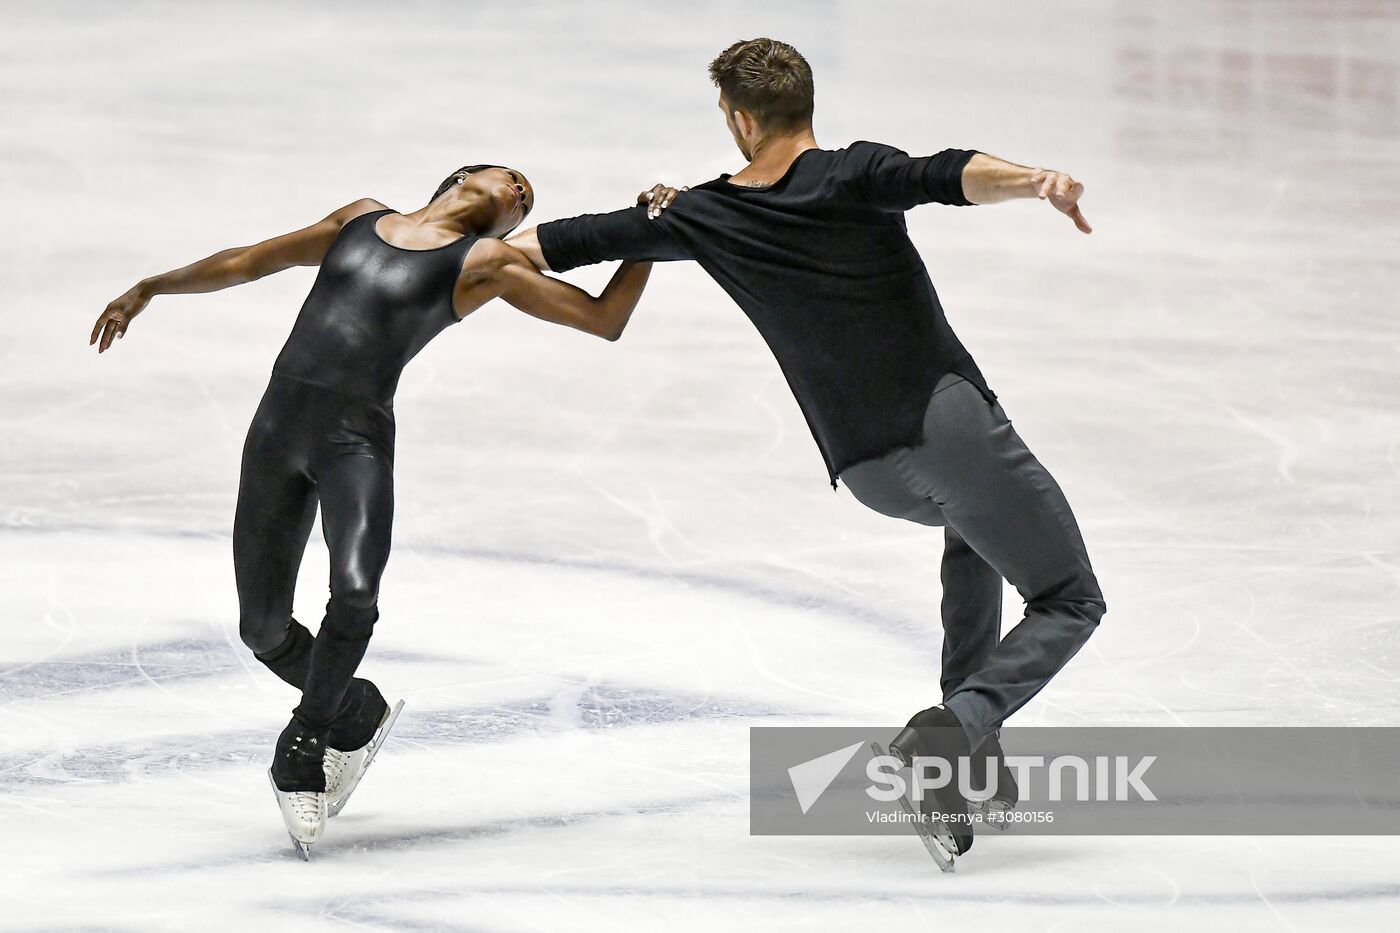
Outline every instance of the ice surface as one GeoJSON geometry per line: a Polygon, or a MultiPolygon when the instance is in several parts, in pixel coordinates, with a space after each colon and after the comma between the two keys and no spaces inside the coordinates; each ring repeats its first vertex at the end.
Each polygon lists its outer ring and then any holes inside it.
{"type": "MultiPolygon", "coordinates": [[[[695,267],[661,267],[624,341],[612,346],[491,305],[432,345],[407,371],[399,395],[396,540],[367,671],[408,705],[391,744],[306,866],[288,846],[261,771],[293,699],[238,643],[229,538],[242,434],[314,270],[296,270],[220,294],[158,299],[113,352],[98,359],[85,340],[101,307],[140,277],[301,226],[362,195],[411,211],[459,164],[487,161],[519,166],[538,188],[537,220],[620,207],[653,182],[695,183],[738,167],[704,65],[733,39],[772,33],[802,48],[818,74],[818,140],[829,147],[868,137],[924,153],[954,145],[1066,170],[1085,181],[1090,238],[1043,204],[919,209],[908,218],[953,322],[1024,435],[1073,501],[1111,607],[1099,634],[1016,722],[1022,724],[1393,724],[1400,699],[1400,365],[1400,6],[1377,2],[935,4],[858,2],[552,3],[4,4],[0,44],[0,145],[5,339],[0,345],[0,701],[0,927],[20,929],[770,930],[774,929],[1393,930],[1400,899],[1400,845],[1393,840],[987,838],[953,876],[939,876],[914,838],[752,838],[747,835],[747,727],[758,723],[895,724],[935,696],[939,534],[879,517],[826,487],[821,461],[775,364],[746,320],[695,267]]],[[[302,574],[297,615],[314,626],[325,598],[325,550],[314,536],[302,574]]],[[[597,288],[606,268],[569,276],[597,288]]]]}

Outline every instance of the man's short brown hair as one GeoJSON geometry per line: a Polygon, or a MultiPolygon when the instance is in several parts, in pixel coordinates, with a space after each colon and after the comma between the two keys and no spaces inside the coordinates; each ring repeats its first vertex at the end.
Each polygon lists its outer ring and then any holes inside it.
{"type": "Polygon", "coordinates": [[[813,78],[809,64],[793,46],[770,38],[759,38],[735,43],[715,58],[708,68],[710,76],[732,109],[741,109],[753,115],[765,130],[791,130],[810,124],[813,112],[813,78]]]}

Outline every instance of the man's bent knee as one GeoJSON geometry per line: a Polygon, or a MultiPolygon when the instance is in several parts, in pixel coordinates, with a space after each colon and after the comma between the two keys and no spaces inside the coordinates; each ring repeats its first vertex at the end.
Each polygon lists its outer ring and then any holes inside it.
{"type": "Polygon", "coordinates": [[[1106,613],[1106,603],[1093,572],[1085,572],[1046,592],[1027,600],[1028,607],[1047,609],[1053,608],[1058,614],[1070,620],[1073,625],[1087,630],[1085,636],[1099,625],[1101,619],[1106,613]]]}
{"type": "Polygon", "coordinates": [[[1093,572],[1089,571],[1083,588],[1085,592],[1081,600],[1083,612],[1092,619],[1092,625],[1097,626],[1107,610],[1105,598],[1093,572]]]}

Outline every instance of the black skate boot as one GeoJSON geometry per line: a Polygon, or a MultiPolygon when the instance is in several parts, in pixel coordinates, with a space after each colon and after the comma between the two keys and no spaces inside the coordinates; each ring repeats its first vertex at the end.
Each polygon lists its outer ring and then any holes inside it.
{"type": "Polygon", "coordinates": [[[325,738],[329,748],[343,752],[361,749],[373,738],[389,709],[389,705],[376,686],[371,681],[357,677],[352,680],[340,709],[325,738]]]}
{"type": "Polygon", "coordinates": [[[270,771],[275,785],[280,790],[286,792],[308,792],[325,793],[325,781],[323,765],[326,744],[326,731],[310,729],[294,717],[278,738],[270,771]]]}
{"type": "Polygon", "coordinates": [[[942,706],[936,706],[914,714],[904,730],[890,743],[890,753],[912,768],[915,757],[938,757],[949,763],[952,773],[947,785],[924,795],[920,805],[922,816],[957,856],[964,854],[973,846],[972,826],[968,802],[959,789],[959,772],[962,760],[969,755],[969,744],[961,724],[954,714],[942,706]]]}
{"type": "Polygon", "coordinates": [[[970,757],[971,773],[970,787],[985,790],[988,786],[988,759],[991,759],[996,771],[996,786],[991,798],[968,802],[970,808],[979,815],[982,822],[1004,832],[1008,827],[1007,814],[1019,803],[1019,792],[1014,773],[1006,764],[1003,749],[999,743],[999,730],[988,735],[970,757]]]}

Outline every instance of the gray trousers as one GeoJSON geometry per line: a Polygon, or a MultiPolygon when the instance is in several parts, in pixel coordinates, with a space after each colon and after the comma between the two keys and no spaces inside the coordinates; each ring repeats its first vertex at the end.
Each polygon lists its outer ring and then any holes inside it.
{"type": "Polygon", "coordinates": [[[999,403],[990,403],[963,377],[951,373],[939,380],[924,416],[925,443],[855,464],[839,475],[858,501],[883,514],[946,529],[941,571],[944,640],[941,684],[945,706],[959,718],[973,747],[1043,688],[1090,637],[1106,607],[1070,506],[1057,483],[1016,434],[999,403]],[[1016,588],[1026,603],[1024,618],[1004,637],[1000,638],[1003,577],[1016,588]]]}

